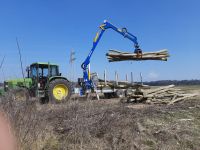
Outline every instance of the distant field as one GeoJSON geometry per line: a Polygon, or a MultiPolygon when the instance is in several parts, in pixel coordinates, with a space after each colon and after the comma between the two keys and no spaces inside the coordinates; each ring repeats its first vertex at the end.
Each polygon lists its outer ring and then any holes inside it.
{"type": "MultiPolygon", "coordinates": [[[[200,85],[183,85],[179,86],[175,86],[175,88],[180,89],[187,92],[191,93],[195,93],[199,92],[200,94],[200,85]]],[[[161,86],[159,86],[151,86],[151,88],[157,88],[161,86]]]]}
{"type": "Polygon", "coordinates": [[[200,90],[200,85],[187,85],[183,86],[184,85],[180,86],[175,86],[178,88],[185,90],[200,90]]]}

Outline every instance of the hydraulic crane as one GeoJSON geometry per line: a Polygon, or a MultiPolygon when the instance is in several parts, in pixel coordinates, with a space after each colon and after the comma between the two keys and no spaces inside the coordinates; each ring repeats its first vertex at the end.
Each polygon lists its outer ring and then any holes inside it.
{"type": "Polygon", "coordinates": [[[142,57],[142,51],[139,47],[139,45],[137,41],[137,37],[132,34],[128,32],[126,28],[118,28],[113,25],[107,21],[105,19],[104,22],[99,28],[101,29],[96,33],[96,35],[93,41],[93,45],[87,57],[84,62],[83,62],[81,66],[83,70],[83,82],[85,90],[92,90],[94,89],[94,85],[91,79],[90,74],[90,60],[93,53],[102,36],[106,29],[112,29],[120,34],[125,38],[127,38],[133,42],[135,48],[134,53],[136,53],[138,57],[142,57]]]}

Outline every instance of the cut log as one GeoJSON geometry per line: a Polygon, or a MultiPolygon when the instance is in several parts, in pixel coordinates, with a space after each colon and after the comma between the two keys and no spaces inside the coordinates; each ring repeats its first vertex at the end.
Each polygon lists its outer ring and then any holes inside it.
{"type": "Polygon", "coordinates": [[[192,97],[198,96],[198,94],[185,94],[184,91],[180,91],[180,89],[178,89],[178,90],[174,88],[174,85],[170,85],[168,86],[158,87],[158,88],[147,90],[143,89],[139,94],[137,92],[133,92],[127,95],[129,99],[133,99],[137,97],[139,97],[140,100],[144,100],[149,103],[156,104],[165,104],[170,105],[180,101],[186,100],[192,97]]]}
{"type": "Polygon", "coordinates": [[[169,90],[171,88],[175,86],[176,85],[168,85],[170,86],[165,86],[154,89],[148,90],[147,89],[146,94],[150,94],[161,91],[167,89],[169,90]]]}
{"type": "Polygon", "coordinates": [[[168,105],[170,105],[182,100],[185,100],[192,97],[197,96],[197,94],[186,94],[186,95],[180,98],[175,99],[169,102],[168,105]]]}
{"type": "Polygon", "coordinates": [[[142,56],[140,57],[138,57],[138,55],[134,53],[124,52],[117,50],[115,50],[111,49],[106,55],[108,60],[110,61],[108,62],[120,61],[124,61],[133,60],[137,61],[148,60],[156,60],[167,61],[167,59],[169,56],[168,51],[166,49],[154,52],[146,52],[142,53],[142,56]]]}

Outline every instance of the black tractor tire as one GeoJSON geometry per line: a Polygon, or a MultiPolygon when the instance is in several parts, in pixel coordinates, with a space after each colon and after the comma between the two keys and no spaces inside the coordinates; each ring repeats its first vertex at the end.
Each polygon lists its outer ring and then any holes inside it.
{"type": "Polygon", "coordinates": [[[49,87],[48,92],[49,101],[54,104],[56,103],[60,103],[68,101],[70,99],[72,91],[70,84],[70,82],[64,79],[56,79],[54,80],[49,83],[49,87]],[[66,91],[64,95],[62,91],[64,90],[66,91]],[[53,94],[56,93],[56,95],[53,94]]]}
{"type": "Polygon", "coordinates": [[[40,104],[47,104],[49,101],[48,97],[43,97],[39,99],[40,104]]]}

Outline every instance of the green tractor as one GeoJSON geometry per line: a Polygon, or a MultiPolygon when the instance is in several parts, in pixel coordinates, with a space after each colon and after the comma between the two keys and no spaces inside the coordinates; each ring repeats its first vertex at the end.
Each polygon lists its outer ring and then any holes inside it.
{"type": "Polygon", "coordinates": [[[15,91],[16,95],[21,98],[24,96],[30,95],[32,97],[39,97],[42,102],[46,102],[47,99],[51,102],[55,103],[59,103],[69,99],[71,96],[71,87],[70,83],[67,78],[63,77],[59,71],[59,66],[55,64],[47,63],[41,63],[37,62],[30,65],[30,67],[27,67],[27,78],[22,79],[8,80],[4,82],[4,87],[5,91],[11,90],[15,91]],[[24,92],[19,92],[22,91],[24,92]]]}

